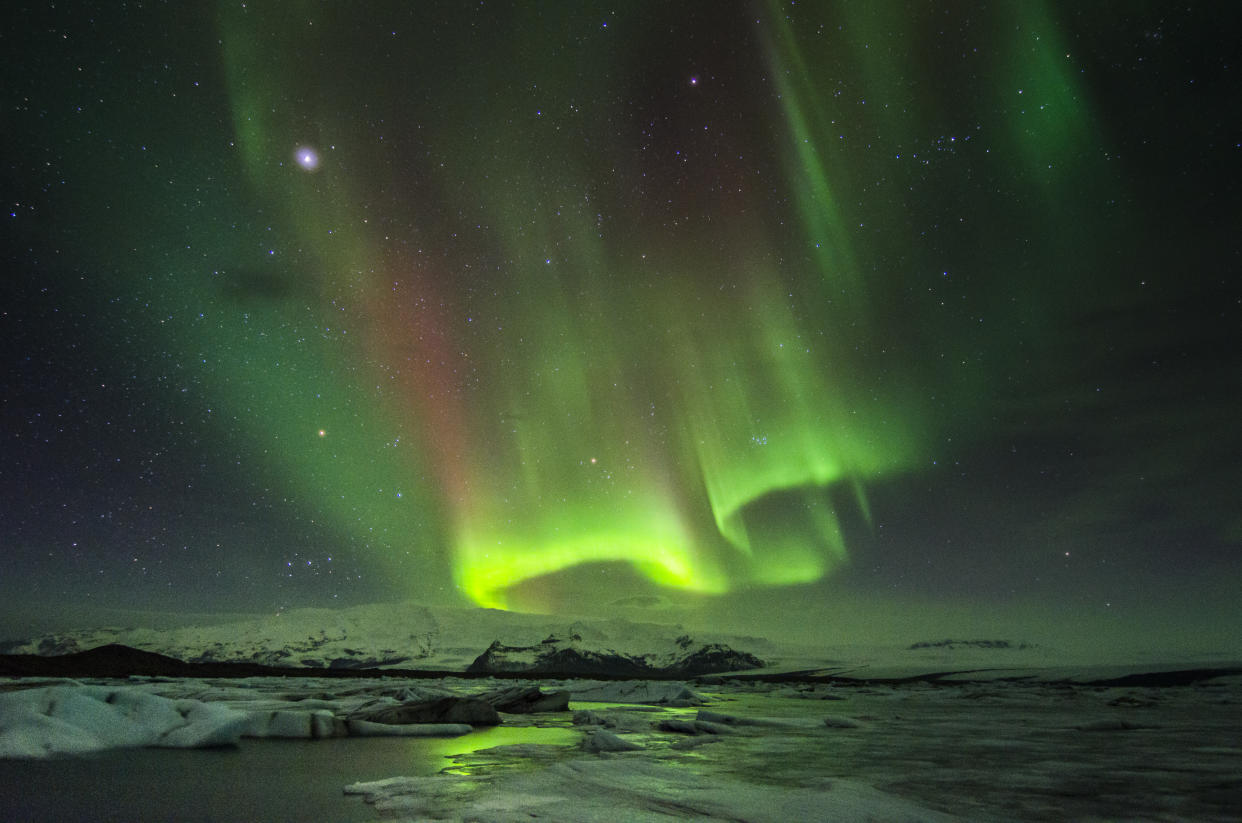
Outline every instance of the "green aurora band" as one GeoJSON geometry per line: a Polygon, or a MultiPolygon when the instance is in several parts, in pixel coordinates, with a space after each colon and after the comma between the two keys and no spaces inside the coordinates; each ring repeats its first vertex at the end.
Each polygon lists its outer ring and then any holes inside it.
{"type": "MultiPolygon", "coordinates": [[[[769,93],[747,109],[658,112],[625,82],[689,97],[689,75],[650,69],[651,51],[576,36],[580,21],[608,19],[613,29],[658,31],[661,4],[634,4],[616,17],[601,9],[577,9],[559,25],[515,16],[481,25],[512,28],[509,51],[459,35],[452,72],[436,65],[433,31],[416,44],[359,52],[347,6],[221,3],[217,17],[238,155],[252,198],[277,237],[270,256],[188,288],[227,310],[227,321],[179,328],[178,343],[213,360],[214,376],[291,484],[390,562],[391,575],[419,575],[410,558],[441,558],[462,594],[483,606],[539,608],[555,597],[556,575],[584,564],[627,564],[657,585],[705,594],[818,580],[848,559],[838,513],[867,520],[867,486],[926,466],[947,416],[966,417],[991,378],[987,371],[930,373],[915,351],[939,321],[910,312],[896,341],[887,331],[909,288],[897,272],[877,270],[874,234],[859,228],[885,212],[866,192],[882,162],[854,147],[884,133],[889,144],[912,145],[945,110],[904,99],[905,78],[919,72],[920,35],[892,3],[840,4],[847,50],[795,32],[774,2],[752,19],[754,54],[739,58],[769,93]],[[323,164],[311,173],[292,161],[299,144],[316,146],[323,164]],[[714,151],[676,154],[667,142],[684,132],[687,146],[702,146],[709,131],[714,151]],[[662,128],[666,142],[637,150],[616,138],[629,129],[636,144],[662,128]],[[274,295],[222,302],[231,290],[274,295]],[[757,203],[771,199],[787,205],[778,218],[757,203]],[[892,31],[883,50],[867,38],[892,31]]],[[[1032,105],[1025,125],[989,139],[1050,198],[1065,186],[1089,119],[1042,3],[1015,3],[990,22],[1005,37],[980,64],[996,78],[996,107],[1023,87],[1032,105]]],[[[954,363],[976,343],[959,335],[940,345],[954,363]]]]}

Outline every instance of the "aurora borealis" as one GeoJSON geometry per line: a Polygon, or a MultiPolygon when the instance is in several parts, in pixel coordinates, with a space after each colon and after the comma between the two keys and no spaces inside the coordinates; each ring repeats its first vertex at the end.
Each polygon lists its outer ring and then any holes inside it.
{"type": "Polygon", "coordinates": [[[1137,3],[866,3],[627,4],[226,2],[122,7],[76,3],[26,10],[6,31],[6,223],[3,589],[10,602],[85,601],[108,607],[263,610],[397,597],[547,611],[601,608],[611,601],[806,605],[879,593],[898,602],[1012,603],[1093,614],[1175,604],[1201,581],[1237,581],[1239,413],[1238,150],[1229,14],[1137,3]]]}

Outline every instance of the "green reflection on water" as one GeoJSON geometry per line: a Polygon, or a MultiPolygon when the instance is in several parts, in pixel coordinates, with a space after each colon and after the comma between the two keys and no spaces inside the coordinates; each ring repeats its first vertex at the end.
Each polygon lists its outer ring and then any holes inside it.
{"type": "Polygon", "coordinates": [[[421,751],[435,754],[451,762],[442,771],[449,774],[472,775],[503,769],[536,768],[577,751],[577,745],[582,737],[581,731],[568,725],[535,726],[501,725],[488,728],[480,728],[462,737],[442,739],[423,739],[421,751]]]}

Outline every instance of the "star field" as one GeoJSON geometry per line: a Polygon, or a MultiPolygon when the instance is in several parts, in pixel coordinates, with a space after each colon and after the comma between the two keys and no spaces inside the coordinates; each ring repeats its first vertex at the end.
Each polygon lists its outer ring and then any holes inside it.
{"type": "Polygon", "coordinates": [[[72,3],[26,10],[5,36],[4,368],[0,594],[24,614],[55,602],[186,611],[256,610],[401,598],[572,613],[640,593],[777,626],[793,612],[831,627],[837,608],[1067,615],[1116,627],[1159,611],[1213,623],[1238,578],[1242,289],[1236,279],[1240,160],[1232,11],[1045,2],[990,6],[948,3],[579,4],[556,10],[515,3],[219,4],[183,6],[72,3]]]}

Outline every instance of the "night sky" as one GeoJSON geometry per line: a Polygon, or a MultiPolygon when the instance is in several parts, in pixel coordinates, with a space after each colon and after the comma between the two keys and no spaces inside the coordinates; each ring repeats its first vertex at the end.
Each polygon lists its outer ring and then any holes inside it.
{"type": "Polygon", "coordinates": [[[845,641],[930,631],[1062,633],[1216,644],[1241,635],[1242,459],[1242,59],[1235,3],[1068,2],[269,2],[65,2],[6,6],[3,25],[3,277],[0,281],[0,636],[75,610],[256,611],[405,599],[575,614],[680,615],[692,607],[722,624],[845,641]]]}

